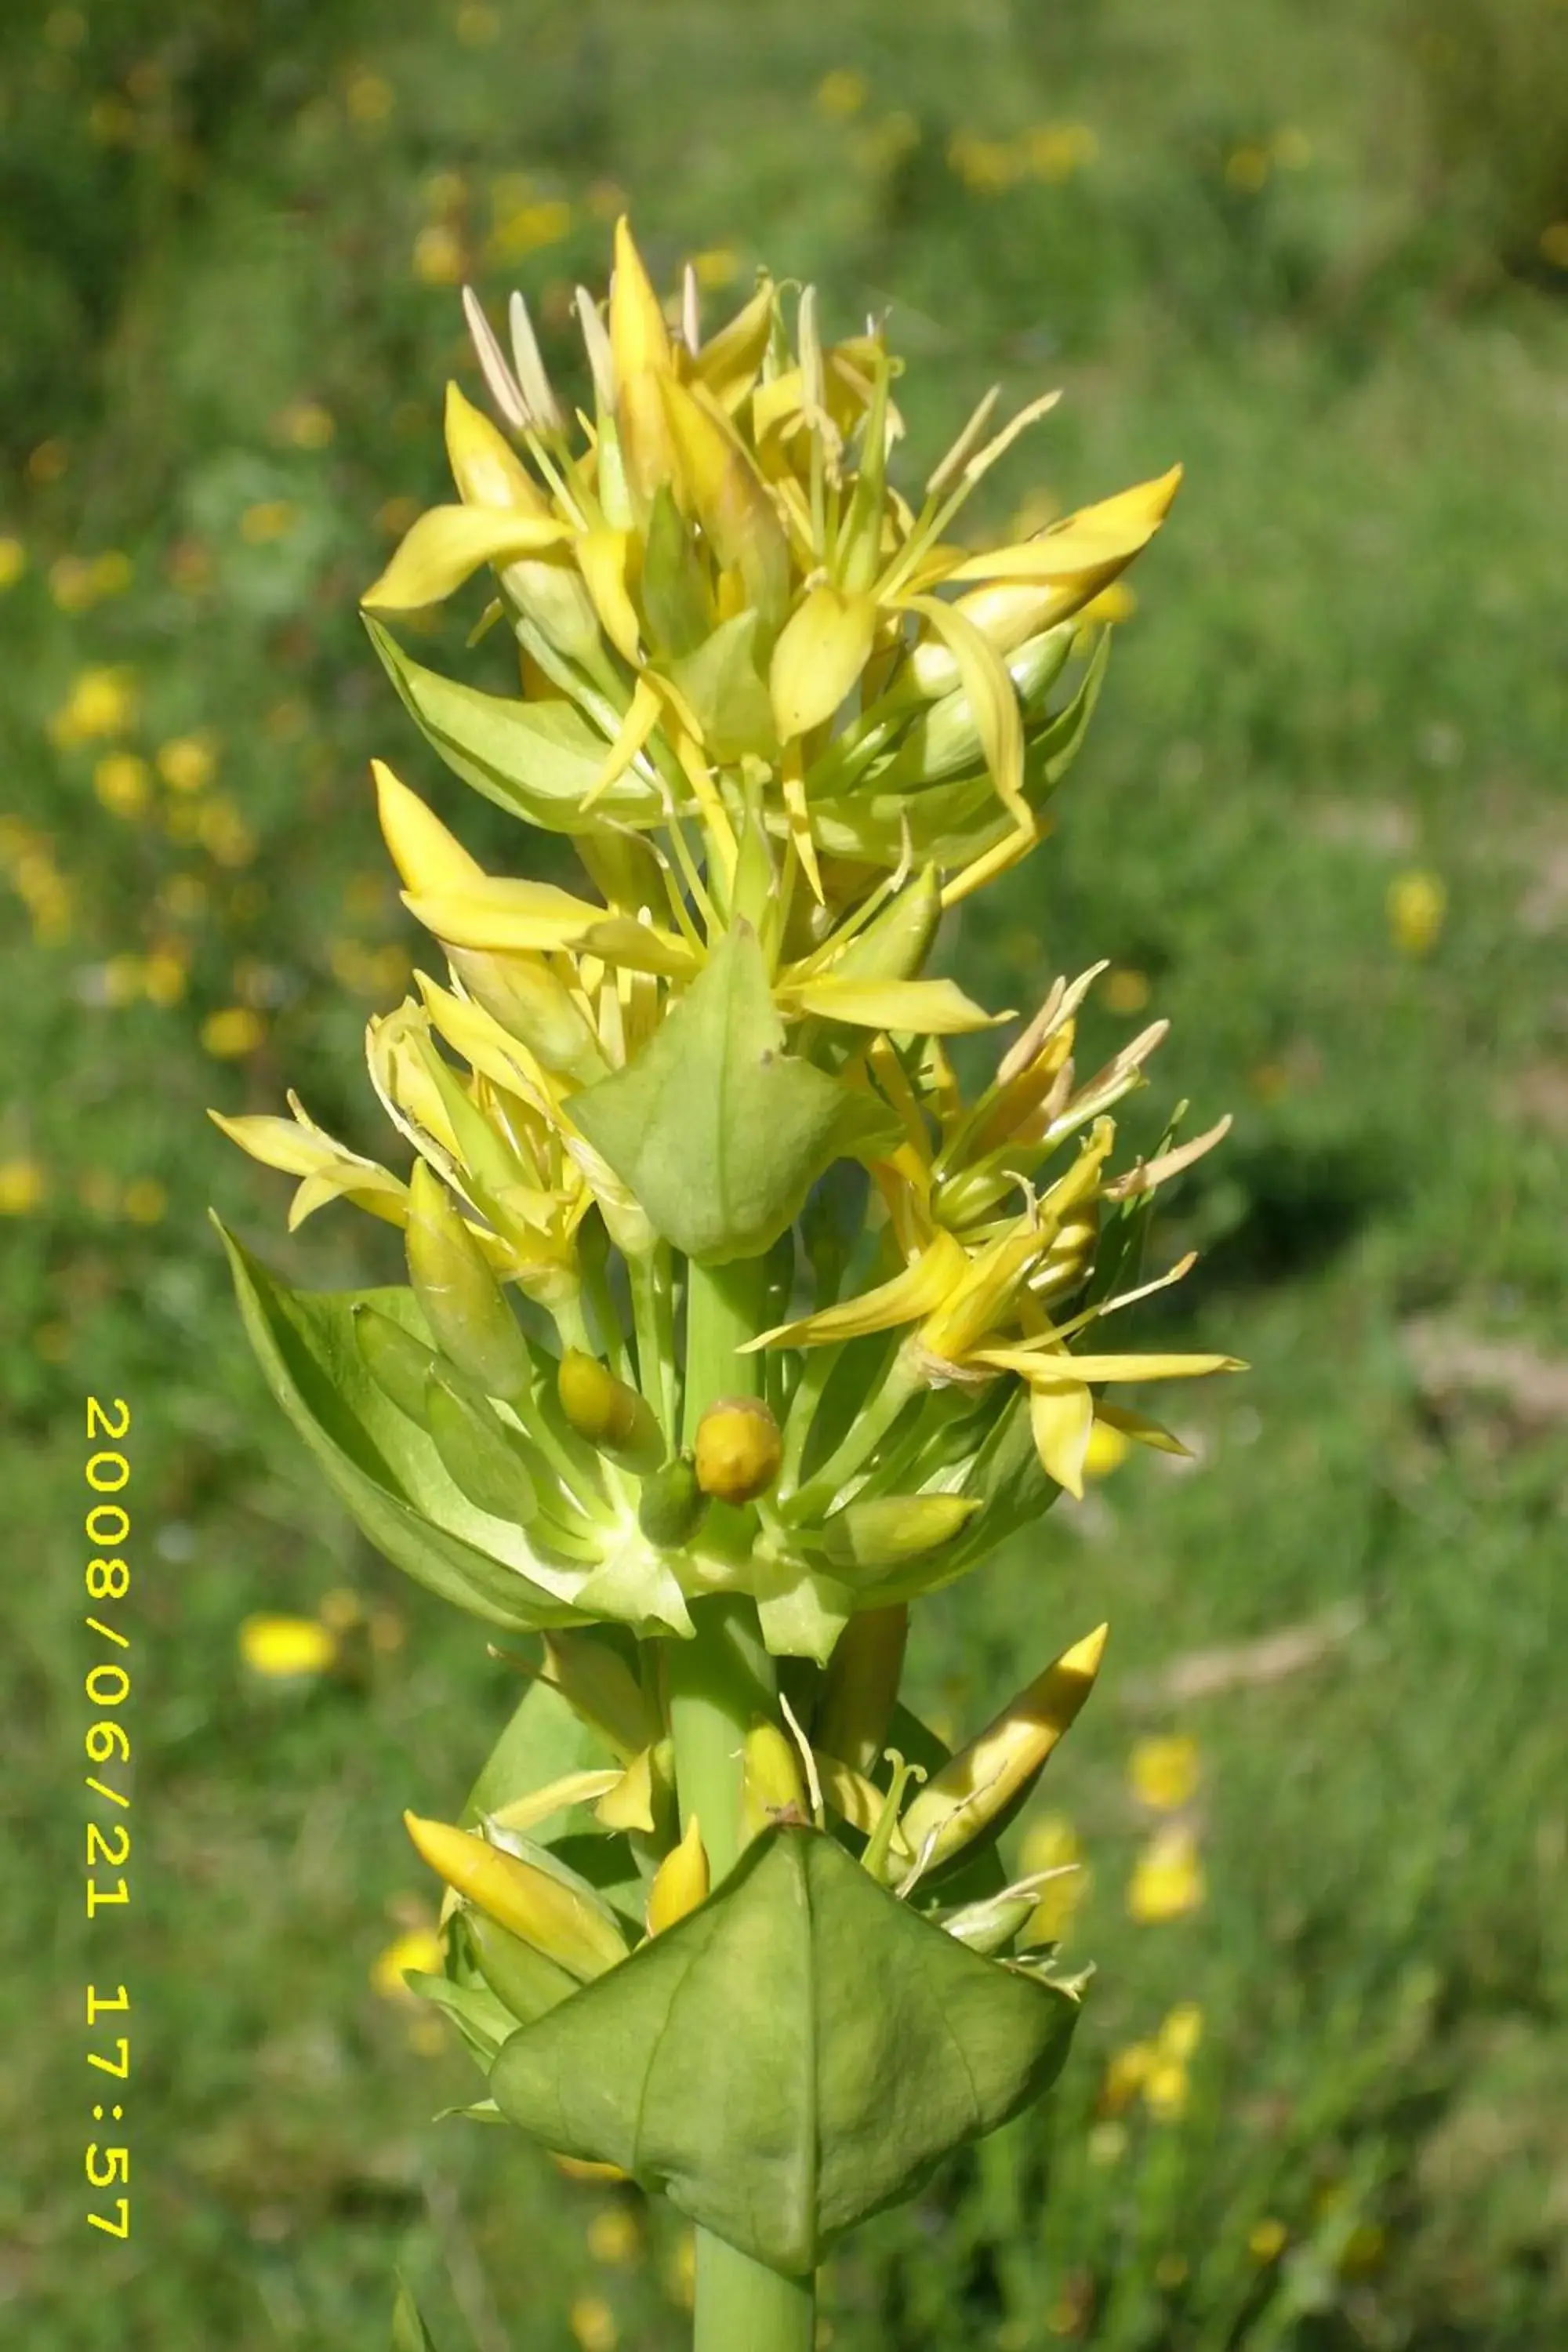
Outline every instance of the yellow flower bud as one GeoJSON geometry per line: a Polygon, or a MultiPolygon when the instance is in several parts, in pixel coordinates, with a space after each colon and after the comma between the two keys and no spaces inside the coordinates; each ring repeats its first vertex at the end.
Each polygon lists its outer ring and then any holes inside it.
{"type": "Polygon", "coordinates": [[[775,1482],[782,1462],[782,1435],[771,1409],[761,1399],[733,1398],[717,1401],[700,1418],[695,1437],[695,1470],[702,1493],[732,1505],[744,1505],[763,1494],[775,1482]]]}
{"type": "Polygon", "coordinates": [[[596,1978],[626,1956],[626,1943],[612,1914],[563,1879],[459,1828],[404,1813],[405,1828],[422,1859],[464,1899],[583,1982],[596,1978]]]}
{"type": "Polygon", "coordinates": [[[710,1864],[701,1839],[699,1818],[694,1812],[689,1818],[683,1837],[659,1864],[649,1888],[647,1910],[647,1931],[650,1937],[661,1933],[697,1908],[706,1898],[710,1890],[710,1864]]]}
{"type": "Polygon", "coordinates": [[[468,1912],[465,1924],[480,1972],[491,1990],[521,2023],[528,2024],[578,1990],[579,1979],[531,1943],[520,1937],[478,1908],[468,1912]]]}
{"type": "Polygon", "coordinates": [[[815,1747],[864,1774],[875,1767],[892,1718],[907,1640],[909,1614],[906,1605],[856,1613],[842,1632],[829,1661],[813,1739],[815,1747]]]}
{"type": "Polygon", "coordinates": [[[562,1410],[574,1430],[595,1447],[635,1466],[656,1467],[666,1450],[655,1414],[640,1393],[615,1376],[596,1359],[581,1350],[569,1349],[561,1360],[557,1385],[562,1410]]]}
{"type": "Polygon", "coordinates": [[[807,1818],[807,1800],[796,1748],[787,1736],[774,1724],[760,1719],[745,1736],[742,1753],[742,1832],[746,1843],[783,1818],[807,1818]]]}
{"type": "Polygon", "coordinates": [[[531,1364],[523,1335],[479,1244],[448,1192],[426,1161],[418,1160],[411,1174],[405,1243],[410,1280],[439,1349],[489,1395],[511,1400],[531,1390],[531,1364]]]}
{"type": "Polygon", "coordinates": [[[662,1548],[678,1548],[689,1540],[704,1516],[709,1500],[699,1486],[693,1462],[683,1454],[660,1466],[643,1481],[638,1505],[638,1524],[647,1540],[662,1548]]]}
{"type": "Polygon", "coordinates": [[[852,1504],[828,1520],[823,1530],[824,1549],[831,1562],[847,1572],[881,1570],[896,1567],[935,1549],[956,1535],[983,1507],[978,1499],[948,1495],[891,1496],[852,1504]]]}
{"type": "Polygon", "coordinates": [[[1034,1779],[1083,1705],[1097,1675],[1109,1629],[1103,1625],[1071,1647],[1013,1700],[976,1739],[959,1751],[921,1792],[903,1819],[904,1834],[918,1854],[935,1832],[928,1868],[948,1859],[998,1817],[1034,1779]]]}

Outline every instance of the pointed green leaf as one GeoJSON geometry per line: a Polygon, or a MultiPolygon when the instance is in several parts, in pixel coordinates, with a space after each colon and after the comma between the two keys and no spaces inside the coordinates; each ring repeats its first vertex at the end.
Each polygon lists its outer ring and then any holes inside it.
{"type": "Polygon", "coordinates": [[[912,2194],[944,2155],[1005,2123],[1050,2085],[1063,2060],[1078,2011],[1069,1993],[973,1955],[877,1885],[833,1839],[805,1828],[769,1830],[700,1908],[504,2045],[489,2082],[502,2112],[554,2149],[619,2165],[651,2190],[663,2189],[689,2218],[783,2273],[806,2273],[855,2222],[912,2194]]]}
{"type": "Polygon", "coordinates": [[[749,609],[721,624],[694,651],[670,665],[670,676],[700,721],[708,751],[720,761],[736,761],[748,752],[776,759],[779,748],[772,705],[763,672],[768,635],[759,613],[749,609]]]}
{"type": "Polygon", "coordinates": [[[488,2069],[517,2025],[514,2014],[488,1982],[478,1980],[463,1985],[444,1975],[412,1969],[404,1971],[408,1989],[447,2017],[482,2068],[488,2069]]]}
{"type": "Polygon", "coordinates": [[[391,2352],[437,2352],[437,2348],[405,2284],[399,2278],[397,2282],[390,2339],[391,2352]]]}
{"type": "Polygon", "coordinates": [[[885,1122],[869,1098],[784,1051],[784,1034],[755,934],[742,922],[727,933],[691,987],[630,1067],[573,1097],[573,1121],[632,1191],[659,1234],[692,1257],[713,1263],[762,1254],[798,1214],[812,1183],[835,1159],[894,1148],[899,1131],[885,1122]]]}
{"type": "Polygon", "coordinates": [[[582,1570],[553,1567],[532,1549],[521,1528],[504,1525],[479,1511],[449,1477],[429,1436],[399,1411],[371,1375],[354,1335],[354,1309],[364,1303],[401,1325],[426,1345],[429,1339],[411,1292],[399,1288],[325,1294],[295,1293],[278,1282],[219,1223],[247,1331],[272,1391],[363,1532],[391,1561],[437,1594],[491,1624],[515,1631],[581,1622],[584,1615],[570,1599],[582,1582],[582,1570]]]}
{"type": "MultiPolygon", "coordinates": [[[[372,641],[407,710],[443,760],[463,781],[504,809],[542,828],[568,834],[582,830],[581,803],[603,769],[607,742],[566,699],[523,700],[492,695],[423,667],[405,655],[387,629],[366,618],[372,641]]],[[[597,799],[591,822],[656,823],[662,814],[658,794],[629,769],[597,799]]]]}

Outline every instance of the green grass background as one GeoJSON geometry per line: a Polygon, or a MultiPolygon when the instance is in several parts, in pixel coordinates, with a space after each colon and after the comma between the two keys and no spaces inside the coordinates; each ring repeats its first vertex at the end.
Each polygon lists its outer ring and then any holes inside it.
{"type": "Polygon", "coordinates": [[[567,289],[603,279],[610,217],[627,195],[651,258],[816,278],[840,328],[889,302],[910,370],[909,472],[931,458],[988,382],[1068,396],[994,489],[990,522],[1043,490],[1064,506],[1182,458],[1173,524],[1139,572],[1094,735],[1053,839],[952,949],[991,1000],[1027,1004],[1056,971],[1113,958],[1175,1032],[1155,1065],[1150,1115],[1237,1113],[1224,1153],[1176,1192],[1164,1252],[1206,1253],[1152,1321],[1254,1369],[1178,1402],[1198,1463],[1138,1461],[921,1614],[911,1654],[919,1696],[955,1726],[1102,1615],[1114,1625],[1103,1685],[1040,1801],[1070,1817],[1093,1864],[1070,1945],[1100,1979],[1058,2103],[954,2164],[911,2210],[873,2225],[830,2265],[823,2305],[839,2352],[1106,2347],[1546,2352],[1568,2336],[1568,1801],[1563,1562],[1568,837],[1563,804],[1562,555],[1568,523],[1568,23],[1561,0],[16,0],[0,23],[5,1807],[0,2334],[33,2352],[339,2352],[384,2342],[392,2265],[415,2281],[444,2352],[673,2347],[682,2340],[679,2232],[639,2200],[561,2179],[542,2156],[437,2110],[470,2095],[369,1972],[428,1896],[399,1809],[449,1813],[516,1685],[480,1640],[372,1559],[317,1488],[243,1348],[204,1210],[210,1201],[296,1279],[329,1284],[391,1264],[346,1210],[281,1236],[284,1188],[224,1146],[202,1117],[277,1106],[287,1083],[328,1125],[380,1148],[358,1035],[412,945],[380,853],[365,777],[374,751],[500,863],[529,856],[495,812],[442,778],[394,707],[353,611],[400,521],[439,481],[445,377],[474,388],[449,283],[470,269],[494,307],[516,279],[574,382],[567,289]],[[83,1396],[130,1402],[132,1905],[89,1933],[81,1916],[83,1396]],[[1129,1874],[1154,1825],[1126,1772],[1135,1742],[1175,1731],[1197,1742],[1204,1901],[1179,1921],[1128,1916],[1129,1874]],[[86,2231],[83,1984],[133,1989],[127,2248],[86,2231]],[[246,1675],[240,1622],[348,1591],[364,1612],[342,1666],[302,1690],[246,1675]],[[1193,2002],[1204,2017],[1181,2116],[1107,2095],[1113,2056],[1193,2002]],[[1428,954],[1401,951],[1385,897],[1402,874],[1436,876],[1448,918],[1428,954]],[[106,734],[70,740],[84,671],[121,671],[106,734]],[[156,754],[195,735],[216,755],[195,791],[163,780],[156,754]],[[1247,1646],[1281,1630],[1331,1636],[1270,1678],[1247,1646]],[[1193,1661],[1244,1645],[1237,1678],[1184,1696],[1193,1661]]]}

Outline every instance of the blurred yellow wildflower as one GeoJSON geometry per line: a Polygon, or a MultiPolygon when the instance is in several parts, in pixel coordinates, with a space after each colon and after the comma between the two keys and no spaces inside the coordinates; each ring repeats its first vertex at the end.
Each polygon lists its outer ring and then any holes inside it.
{"type": "Polygon", "coordinates": [[[331,1632],[316,1619],[262,1612],[247,1617],[239,1627],[238,1644],[243,1664],[253,1673],[267,1678],[288,1679],[318,1676],[331,1669],[337,1655],[337,1643],[331,1632]]]}
{"type": "Polygon", "coordinates": [[[74,555],[65,555],[56,560],[49,567],[47,583],[51,600],[61,612],[72,614],[86,610],[93,601],[89,564],[83,559],[74,555]]]}
{"type": "Polygon", "coordinates": [[[195,826],[196,837],[217,863],[232,868],[247,865],[256,854],[256,837],[236,807],[228,800],[215,796],[201,806],[195,826]]]}
{"type": "Polygon", "coordinates": [[[1397,875],[1389,886],[1385,901],[1391,936],[1396,948],[1414,958],[1426,955],[1435,945],[1443,929],[1447,905],[1447,889],[1440,877],[1428,870],[1414,869],[1397,875]]]}
{"type": "Polygon", "coordinates": [[[391,84],[382,76],[371,70],[362,69],[353,74],[345,89],[345,104],[351,119],[365,127],[375,127],[384,122],[394,110],[395,96],[391,84]]]}
{"type": "Polygon", "coordinates": [[[256,1050],[265,1037],[265,1024],[258,1013],[247,1007],[230,1007],[213,1013],[204,1021],[200,1032],[200,1041],[205,1051],[216,1058],[226,1059],[239,1058],[256,1050]]]}
{"type": "Polygon", "coordinates": [[[1049,1881],[1040,1889],[1039,1897],[1025,1934],[1026,1943],[1062,1941],[1089,1891],[1091,1881],[1089,1872],[1082,1865],[1080,1843],[1070,1821],[1061,1813],[1045,1814],[1030,1825],[1023,1841],[1019,1870],[1024,1876],[1043,1870],[1063,1870],[1068,1874],[1049,1881]]]}
{"type": "Polygon", "coordinates": [[[246,509],[240,519],[240,535],[247,545],[264,545],[288,536],[294,529],[297,520],[297,509],[293,502],[284,499],[258,501],[246,509]]]}
{"type": "Polygon", "coordinates": [[[1046,123],[1026,131],[1019,143],[1023,163],[1030,174],[1047,183],[1061,183],[1071,177],[1076,171],[1091,165],[1098,158],[1100,144],[1095,131],[1081,123],[1046,123]]]}
{"type": "Polygon", "coordinates": [[[434,222],[423,227],[415,239],[411,267],[417,281],[430,287],[453,287],[463,281],[466,261],[463,241],[458,232],[446,222],[434,222]]]}
{"type": "Polygon", "coordinates": [[[457,12],[456,29],[458,41],[467,47],[478,47],[493,44],[500,33],[500,17],[498,10],[482,0],[466,0],[457,12]]]}
{"type": "Polygon", "coordinates": [[[595,2261],[615,2267],[625,2267],[637,2262],[642,2252],[642,2232],[633,2211],[624,2205],[612,2205],[603,2208],[591,2218],[586,2235],[587,2251],[595,2261]]]}
{"type": "Polygon", "coordinates": [[[946,155],[951,169],[965,186],[977,193],[994,194],[1013,185],[1025,167],[1016,150],[1006,142],[985,139],[962,129],[952,135],[946,155]]]}
{"type": "Polygon", "coordinates": [[[1247,2240],[1248,2251],[1258,2263],[1267,2264],[1276,2260],[1287,2242],[1288,2233],[1285,2224],[1276,2217],[1264,2217],[1255,2223],[1249,2231],[1247,2240]]]}
{"type": "Polygon", "coordinates": [[[0,1215],[16,1216],[31,1213],[44,1199],[46,1189],[45,1171],[37,1160],[30,1159],[13,1159],[0,1162],[0,1215]]]}
{"type": "Polygon", "coordinates": [[[299,448],[314,451],[325,448],[335,436],[335,422],[330,411],[319,401],[306,399],[291,403],[281,411],[276,420],[274,428],[279,436],[299,448]]]}
{"type": "Polygon", "coordinates": [[[568,235],[572,220],[571,205],[557,198],[510,206],[498,214],[486,247],[487,258],[499,263],[516,261],[541,248],[559,242],[568,235]]]}
{"type": "Polygon", "coordinates": [[[16,536],[0,536],[0,593],[9,589],[19,580],[26,567],[26,552],[23,542],[16,536]]]}
{"type": "Polygon", "coordinates": [[[864,75],[853,68],[839,68],[829,70],[818,84],[813,100],[816,110],[830,120],[844,120],[860,112],[869,94],[869,87],[864,75]]]}
{"type": "Polygon", "coordinates": [[[694,2233],[689,2229],[682,2231],[676,2243],[667,2281],[667,2291],[671,2301],[679,2308],[689,2311],[692,2308],[695,2296],[696,2252],[694,2233]]]}
{"type": "Polygon", "coordinates": [[[77,675],[64,705],[48,722],[50,736],[60,747],[123,734],[133,724],[139,706],[135,674],[129,667],[90,667],[77,675]]]}
{"type": "Polygon", "coordinates": [[[1117,1014],[1132,1015],[1142,1012],[1149,1002],[1152,991],[1148,976],[1141,971],[1128,967],[1114,967],[1107,973],[1104,989],[1104,1000],[1108,1010],[1117,1014]]]}
{"type": "Polygon", "coordinates": [[[1202,2038],[1204,2021],[1202,2009],[1194,2002],[1178,2003],[1169,2011],[1159,2031],[1157,2045],[1163,2058],[1185,2064],[1194,2053],[1202,2038]]]}
{"type": "Polygon", "coordinates": [[[1247,142],[1235,149],[1226,160],[1224,175],[1226,184],[1238,192],[1250,194],[1259,193],[1266,184],[1270,173],[1271,160],[1268,149],[1256,142],[1247,142]]]}
{"type": "Polygon", "coordinates": [[[1131,1790],[1139,1801],[1160,1811],[1176,1811],[1191,1801],[1199,1781],[1199,1757],[1196,1742],[1186,1734],[1145,1738],[1135,1744],[1129,1761],[1128,1778],[1131,1790]]]}
{"type": "Polygon", "coordinates": [[[1112,2114],[1118,2113],[1131,2102],[1143,2087],[1158,2061],[1154,2044],[1142,2040],[1127,2045],[1113,2053],[1108,2064],[1101,2093],[1102,2105],[1112,2114]]]}
{"type": "Polygon", "coordinates": [[[582,2352],[615,2352],[619,2341],[619,2332],[612,2309],[600,2296],[582,2295],[574,2299],[571,2306],[568,2323],[574,2340],[582,2352]]]}
{"type": "Polygon", "coordinates": [[[216,769],[216,752],[212,738],[206,735],[191,735],[173,739],[161,745],[155,755],[159,774],[172,789],[191,794],[204,789],[212,780],[216,769]]]}
{"type": "Polygon", "coordinates": [[[180,1002],[186,992],[188,972],[186,954],[181,946],[165,942],[153,949],[145,960],[142,974],[142,989],[148,1001],[165,1009],[180,1002]]]}
{"type": "Polygon", "coordinates": [[[733,282],[742,270],[740,257],[731,247],[721,247],[700,251],[692,257],[692,267],[699,287],[704,290],[717,290],[733,282]]]}
{"type": "Polygon", "coordinates": [[[441,1939],[433,1927],[426,1927],[404,1931],[384,1948],[373,1963],[368,1977],[373,1989],[380,1998],[397,2002],[411,2002],[417,1998],[405,1981],[404,1972],[410,1969],[430,1974],[439,1974],[444,1962],[441,1939]]]}
{"type": "Polygon", "coordinates": [[[126,751],[107,754],[96,763],[93,772],[93,786],[96,796],[106,811],[124,818],[132,818],[145,812],[151,798],[151,775],[146,761],[126,751]]]}
{"type": "Polygon", "coordinates": [[[132,1181],[126,1188],[121,1203],[124,1214],[132,1223],[151,1226],[161,1222],[166,1213],[168,1202],[166,1188],[156,1179],[142,1178],[132,1181]]]}
{"type": "Polygon", "coordinates": [[[49,485],[60,479],[68,469],[69,453],[64,440],[50,437],[36,446],[29,455],[26,468],[29,478],[41,485],[49,485]]]}
{"type": "Polygon", "coordinates": [[[1543,259],[1552,268],[1568,270],[1568,220],[1561,220],[1548,225],[1540,234],[1539,247],[1543,259]]]}
{"type": "Polygon", "coordinates": [[[1172,1822],[1157,1831],[1138,1859],[1127,1889],[1127,1909],[1131,1918],[1140,1924],[1162,1924],[1181,1917],[1201,1906],[1207,1890],[1194,1832],[1184,1822],[1172,1822]]]}
{"type": "Polygon", "coordinates": [[[1285,126],[1276,132],[1270,143],[1271,157],[1278,167],[1287,170],[1298,170],[1307,168],[1313,157],[1312,142],[1309,136],[1297,126],[1285,126]]]}

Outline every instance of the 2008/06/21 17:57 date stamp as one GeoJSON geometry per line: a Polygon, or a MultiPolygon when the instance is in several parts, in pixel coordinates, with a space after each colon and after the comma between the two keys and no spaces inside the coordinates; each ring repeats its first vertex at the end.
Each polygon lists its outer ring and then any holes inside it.
{"type": "Polygon", "coordinates": [[[130,1996],[114,1966],[97,1964],[131,1900],[130,1878],[132,1746],[125,1717],[131,1697],[130,1636],[115,1618],[130,1595],[130,1459],[122,1447],[131,1429],[131,1409],[121,1398],[108,1403],[87,1398],[86,1433],[89,1450],[83,1470],[87,1499],[83,1529],[89,1553],[83,1576],[89,1611],[84,1621],[95,1654],[84,1675],[84,1696],[92,1713],[84,1735],[89,1810],[85,1826],[85,1905],[94,1948],[84,2004],[90,2040],[86,2063],[95,2072],[90,2116],[94,2125],[107,2127],[84,2148],[84,2170],[92,2190],[121,2190],[108,2199],[109,2211],[88,2210],[87,2224],[116,2239],[130,2237],[130,2153],[124,2124],[131,2065],[130,1996]]]}

